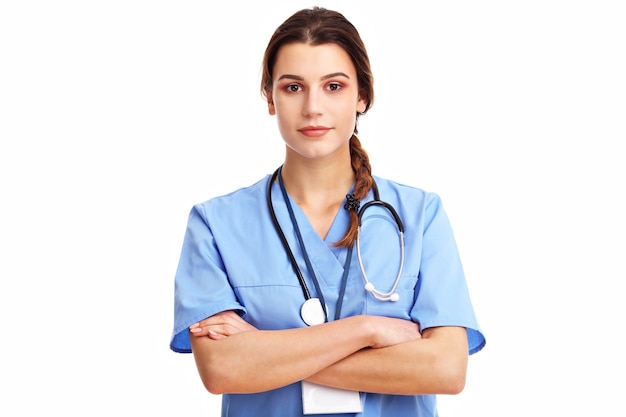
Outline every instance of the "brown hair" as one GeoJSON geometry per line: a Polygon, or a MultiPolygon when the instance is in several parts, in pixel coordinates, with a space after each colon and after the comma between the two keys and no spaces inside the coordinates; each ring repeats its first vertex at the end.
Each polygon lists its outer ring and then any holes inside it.
{"type": "MultiPolygon", "coordinates": [[[[273,80],[273,70],[278,52],[283,45],[296,42],[317,45],[333,43],[341,47],[348,53],[356,70],[360,98],[364,99],[366,105],[364,111],[356,115],[358,121],[359,116],[366,113],[372,105],[374,97],[373,80],[369,59],[365,46],[356,28],[340,13],[320,7],[314,7],[296,12],[277,28],[270,40],[264,54],[261,85],[261,93],[266,99],[272,90],[273,80]]],[[[355,174],[356,181],[353,196],[359,200],[363,199],[372,187],[373,183],[369,158],[360,141],[356,135],[358,131],[355,123],[354,132],[350,140],[350,151],[352,168],[355,174]]],[[[358,226],[358,216],[356,211],[350,210],[350,224],[343,238],[334,244],[337,246],[351,246],[356,238],[358,226]]]]}

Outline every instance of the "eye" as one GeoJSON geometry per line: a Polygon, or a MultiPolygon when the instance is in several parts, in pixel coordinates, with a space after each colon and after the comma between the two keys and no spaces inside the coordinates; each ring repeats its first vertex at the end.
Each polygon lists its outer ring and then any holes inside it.
{"type": "Polygon", "coordinates": [[[287,92],[292,93],[296,93],[300,91],[302,89],[300,85],[296,84],[290,84],[285,87],[285,88],[287,92]]]}
{"type": "Polygon", "coordinates": [[[332,82],[334,83],[329,83],[326,88],[327,88],[327,90],[334,92],[338,91],[342,89],[342,85],[340,83],[336,83],[332,82]]]}

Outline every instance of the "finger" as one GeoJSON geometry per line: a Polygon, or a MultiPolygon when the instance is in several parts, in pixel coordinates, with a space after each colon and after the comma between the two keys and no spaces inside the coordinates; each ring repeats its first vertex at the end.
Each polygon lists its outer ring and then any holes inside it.
{"type": "Polygon", "coordinates": [[[207,335],[210,339],[215,340],[219,340],[227,338],[227,335],[220,334],[214,331],[210,330],[209,330],[207,335]]]}
{"type": "Polygon", "coordinates": [[[237,314],[232,311],[224,311],[215,314],[200,321],[199,324],[202,328],[203,327],[219,324],[223,324],[227,323],[236,318],[241,318],[237,314]]]}

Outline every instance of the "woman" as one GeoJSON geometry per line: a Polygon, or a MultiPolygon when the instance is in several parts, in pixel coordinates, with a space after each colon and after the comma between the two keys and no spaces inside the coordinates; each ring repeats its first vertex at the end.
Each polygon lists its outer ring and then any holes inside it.
{"type": "Polygon", "coordinates": [[[269,114],[275,116],[286,147],[284,165],[255,184],[192,207],[176,276],[175,319],[171,350],[194,354],[199,374],[207,390],[222,396],[222,416],[295,416],[307,413],[370,416],[437,416],[436,394],[457,394],[464,388],[468,357],[486,344],[476,320],[450,224],[437,195],[371,175],[370,161],[357,136],[357,119],[373,105],[373,80],[366,50],[355,27],[339,13],[318,7],[299,11],[284,22],[274,33],[265,52],[261,90],[267,100],[269,114]]]}

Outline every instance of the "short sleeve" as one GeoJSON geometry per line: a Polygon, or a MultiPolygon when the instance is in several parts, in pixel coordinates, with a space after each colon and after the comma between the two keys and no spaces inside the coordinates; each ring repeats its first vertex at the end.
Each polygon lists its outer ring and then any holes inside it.
{"type": "Polygon", "coordinates": [[[411,315],[414,320],[420,323],[420,329],[441,326],[461,326],[467,329],[469,348],[469,354],[476,353],[484,347],[486,341],[478,323],[472,304],[466,280],[457,246],[450,223],[439,196],[433,193],[428,193],[424,211],[425,218],[420,268],[417,286],[417,294],[411,315]]]}
{"type": "Polygon", "coordinates": [[[205,214],[205,208],[203,204],[199,204],[193,207],[189,215],[180,257],[175,276],[174,317],[174,327],[170,344],[171,350],[181,353],[191,353],[188,329],[189,326],[203,319],[222,311],[229,310],[235,310],[245,314],[245,309],[238,301],[230,284],[221,258],[205,214]]]}

